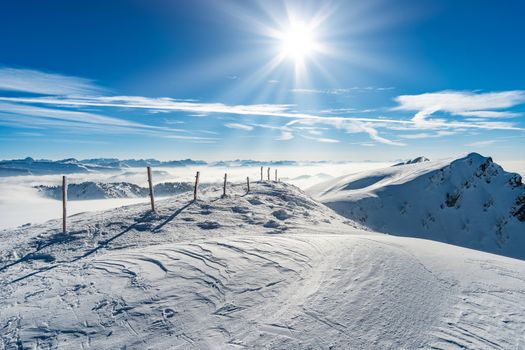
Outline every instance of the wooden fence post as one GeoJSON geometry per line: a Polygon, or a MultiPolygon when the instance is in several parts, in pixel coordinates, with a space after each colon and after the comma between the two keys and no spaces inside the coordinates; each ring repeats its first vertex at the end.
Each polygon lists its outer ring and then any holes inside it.
{"type": "Polygon", "coordinates": [[[263,180],[263,166],[261,166],[261,183],[263,180]]]}
{"type": "Polygon", "coordinates": [[[277,169],[275,169],[275,179],[276,183],[278,180],[277,173],[277,169]]]}
{"type": "Polygon", "coordinates": [[[223,197],[227,196],[226,195],[226,191],[227,177],[227,173],[225,173],[224,177],[223,192],[223,197]]]}
{"type": "Polygon", "coordinates": [[[269,182],[270,180],[270,167],[268,167],[267,172],[267,178],[269,182]]]}
{"type": "Polygon", "coordinates": [[[196,174],[196,176],[194,188],[194,201],[198,200],[197,199],[197,191],[199,180],[199,171],[197,171],[196,174]]]}
{"type": "Polygon", "coordinates": [[[67,225],[66,221],[67,215],[67,180],[66,176],[62,176],[62,206],[63,216],[62,225],[63,233],[66,233],[67,229],[67,225]]]}
{"type": "Polygon", "coordinates": [[[156,210],[155,211],[154,195],[152,180],[152,177],[151,168],[149,165],[147,168],[148,181],[149,187],[149,192],[151,205],[151,209],[154,213],[156,210]]]}
{"type": "Polygon", "coordinates": [[[248,176],[247,179],[247,193],[250,192],[250,181],[248,176]]]}

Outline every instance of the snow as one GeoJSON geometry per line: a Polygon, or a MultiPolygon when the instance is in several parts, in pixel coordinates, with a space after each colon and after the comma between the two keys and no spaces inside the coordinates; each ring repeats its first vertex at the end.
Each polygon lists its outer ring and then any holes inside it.
{"type": "Polygon", "coordinates": [[[420,156],[413,159],[411,159],[394,164],[393,166],[399,166],[403,165],[414,164],[429,161],[429,159],[423,156],[420,156]]]}
{"type": "Polygon", "coordinates": [[[525,223],[523,214],[525,203],[525,187],[521,182],[521,175],[506,172],[489,158],[472,153],[461,158],[402,165],[344,176],[321,183],[309,188],[307,192],[345,217],[359,222],[372,230],[392,234],[430,239],[517,258],[525,259],[525,223]]]}
{"type": "Polygon", "coordinates": [[[286,183],[252,183],[250,194],[243,185],[230,185],[228,195],[223,198],[221,187],[204,189],[197,202],[191,201],[191,194],[184,194],[158,201],[158,214],[151,213],[147,204],[139,204],[101,212],[80,214],[70,217],[70,231],[63,235],[58,220],[0,233],[0,348],[33,348],[98,349],[193,348],[366,349],[520,349],[525,347],[525,261],[519,260],[422,239],[384,235],[367,230],[310,198],[297,188],[286,183]]]}
{"type": "MultiPolygon", "coordinates": [[[[149,188],[139,186],[135,184],[127,182],[107,183],[89,181],[80,183],[68,184],[68,200],[87,200],[113,198],[133,198],[149,196],[149,188]]],[[[155,184],[153,188],[155,196],[160,197],[168,196],[178,194],[184,192],[193,190],[193,184],[180,182],[175,183],[170,182],[155,184]]],[[[41,194],[46,197],[61,200],[62,196],[62,186],[58,185],[52,186],[41,185],[33,187],[41,194]]]]}
{"type": "MultiPolygon", "coordinates": [[[[190,159],[178,160],[161,161],[154,159],[126,159],[122,160],[114,158],[99,158],[79,160],[72,158],[54,161],[44,159],[36,160],[30,157],[23,159],[0,160],[0,177],[32,175],[67,174],[116,172],[133,168],[144,168],[148,166],[159,168],[177,168],[176,170],[187,168],[201,167],[238,168],[257,168],[261,166],[270,167],[278,167],[280,168],[302,166],[316,166],[330,164],[334,164],[331,162],[319,161],[305,161],[301,162],[288,160],[274,161],[239,160],[207,162],[200,160],[194,160],[190,159]]],[[[339,162],[344,165],[350,162],[339,162]]]]}
{"type": "MultiPolygon", "coordinates": [[[[0,229],[7,229],[28,223],[35,224],[61,217],[61,204],[43,197],[35,187],[40,186],[54,187],[61,186],[62,173],[52,175],[0,176],[0,229]]],[[[252,181],[260,179],[260,167],[241,167],[225,168],[217,166],[188,166],[184,167],[153,167],[152,172],[157,196],[172,194],[174,190],[160,184],[165,183],[193,183],[196,171],[200,171],[202,184],[222,184],[224,173],[228,173],[228,180],[237,183],[244,183],[248,175],[252,181]]],[[[284,181],[305,188],[328,178],[362,170],[367,170],[389,166],[390,163],[365,162],[361,163],[325,163],[316,165],[298,166],[278,166],[278,175],[284,181]]],[[[110,183],[123,182],[144,188],[148,188],[146,168],[125,168],[125,171],[78,173],[67,175],[69,184],[96,183],[106,184],[110,183]]],[[[113,208],[128,204],[147,201],[147,198],[111,199],[93,201],[94,196],[82,196],[78,199],[91,199],[71,201],[69,213],[76,213],[113,208]]],[[[116,159],[97,159],[89,161],[97,165],[111,164],[116,159]]],[[[61,198],[61,191],[55,191],[54,198],[61,198]]],[[[75,196],[70,192],[70,199],[73,200],[75,196]]],[[[54,171],[60,171],[59,167],[54,171]]]]}

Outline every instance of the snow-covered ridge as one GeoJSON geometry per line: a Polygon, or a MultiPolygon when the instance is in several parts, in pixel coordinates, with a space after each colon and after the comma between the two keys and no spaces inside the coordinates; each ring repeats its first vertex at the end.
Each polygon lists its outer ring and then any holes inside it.
{"type": "Polygon", "coordinates": [[[410,164],[414,164],[423,162],[430,161],[428,158],[421,156],[420,156],[413,159],[411,159],[394,164],[393,166],[398,166],[410,164]]]}
{"type": "Polygon", "coordinates": [[[252,183],[250,194],[242,185],[229,186],[228,196],[222,197],[222,189],[210,187],[202,191],[197,202],[189,192],[157,202],[158,213],[150,213],[148,204],[125,207],[105,212],[79,214],[69,218],[70,230],[63,235],[58,220],[0,233],[0,348],[118,349],[171,348],[222,349],[239,348],[264,349],[522,349],[525,344],[525,262],[426,240],[389,236],[361,230],[356,224],[310,198],[293,186],[282,183],[252,183]]]}
{"type": "Polygon", "coordinates": [[[179,167],[201,165],[206,165],[206,162],[191,159],[170,161],[161,161],[153,159],[143,159],[137,160],[135,159],[121,160],[114,158],[101,158],[78,160],[73,158],[55,161],[49,160],[36,160],[30,157],[24,159],[6,160],[0,161],[0,176],[31,175],[66,174],[80,173],[101,172],[116,171],[132,167],[144,167],[148,166],[171,167],[179,167]]]}
{"type": "Polygon", "coordinates": [[[103,172],[119,171],[128,168],[152,166],[155,167],[177,167],[200,166],[227,167],[273,166],[292,166],[302,164],[318,164],[321,162],[272,161],[239,160],[208,162],[197,160],[188,159],[182,160],[160,161],[155,159],[132,159],[122,160],[115,158],[99,158],[79,160],[73,158],[55,161],[42,159],[43,160],[36,160],[30,157],[24,159],[4,160],[0,160],[0,176],[39,175],[103,172]]]}
{"type": "MultiPolygon", "coordinates": [[[[0,177],[28,175],[76,174],[83,174],[125,171],[131,168],[142,168],[148,166],[159,168],[168,168],[197,167],[206,166],[216,168],[225,167],[232,168],[255,167],[265,166],[272,167],[313,166],[320,166],[328,164],[348,164],[353,162],[337,161],[301,161],[287,160],[265,161],[245,159],[211,161],[211,162],[190,159],[178,160],[162,161],[154,159],[128,159],[122,160],[115,158],[98,158],[78,160],[73,158],[53,161],[44,159],[36,160],[30,157],[24,159],[4,160],[0,160],[0,177]]],[[[371,161],[365,161],[361,163],[375,163],[371,161]]]]}
{"type": "MultiPolygon", "coordinates": [[[[130,198],[145,197],[149,195],[149,189],[132,183],[125,182],[107,183],[89,181],[76,184],[68,184],[68,200],[86,200],[95,199],[118,198],[130,198]]],[[[186,182],[167,182],[154,185],[154,194],[159,197],[174,195],[193,190],[193,185],[186,182]]],[[[43,196],[55,199],[62,199],[62,186],[51,186],[39,185],[35,187],[43,196]]]]}
{"type": "Polygon", "coordinates": [[[309,193],[342,215],[359,222],[376,231],[400,235],[425,238],[525,259],[525,189],[520,175],[506,172],[489,157],[484,157],[476,153],[472,153],[460,159],[434,162],[430,161],[387,168],[380,170],[349,175],[322,183],[309,189],[309,193]]]}

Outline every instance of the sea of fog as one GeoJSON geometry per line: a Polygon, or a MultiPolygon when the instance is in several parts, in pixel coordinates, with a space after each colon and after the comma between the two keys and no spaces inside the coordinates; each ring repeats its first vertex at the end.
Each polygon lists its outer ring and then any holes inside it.
{"type": "MultiPolygon", "coordinates": [[[[34,224],[61,217],[61,201],[43,197],[32,187],[39,185],[61,185],[61,175],[46,175],[44,176],[17,176],[0,178],[0,229],[12,228],[26,224],[34,224]]],[[[303,189],[330,178],[357,172],[376,169],[391,165],[392,163],[375,162],[323,164],[303,166],[290,166],[278,167],[278,176],[281,180],[295,185],[303,189]]],[[[164,168],[153,168],[153,179],[155,183],[168,182],[193,182],[196,171],[200,171],[200,183],[222,183],[224,174],[228,173],[228,181],[237,183],[246,182],[246,177],[250,177],[251,181],[258,181],[260,177],[260,167],[233,167],[229,168],[200,166],[200,167],[164,168]]],[[[106,173],[72,174],[68,175],[68,183],[78,183],[87,181],[104,182],[128,182],[147,187],[147,176],[145,168],[129,168],[119,172],[106,173]]],[[[103,210],[136,203],[147,202],[149,198],[124,198],[120,199],[112,199],[73,201],[68,202],[68,215],[89,211],[103,210]]],[[[270,170],[271,179],[274,179],[274,168],[270,170]]],[[[263,175],[266,179],[267,174],[265,166],[263,175]]]]}

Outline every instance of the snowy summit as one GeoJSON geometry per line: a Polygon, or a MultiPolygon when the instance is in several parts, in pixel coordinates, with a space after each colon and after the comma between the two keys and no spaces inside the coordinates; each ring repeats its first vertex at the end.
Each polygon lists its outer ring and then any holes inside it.
{"type": "MultiPolygon", "coordinates": [[[[254,183],[248,194],[244,185],[229,185],[229,195],[222,197],[222,188],[207,187],[196,202],[185,193],[157,202],[158,212],[153,214],[146,205],[135,205],[104,212],[72,216],[69,232],[61,234],[58,221],[1,232],[2,252],[0,257],[1,343],[3,348],[178,348],[223,348],[416,349],[519,349],[525,347],[525,262],[428,240],[380,234],[341,216],[293,186],[278,182],[254,183]]],[[[429,171],[413,169],[410,176],[429,171]]]]}
{"type": "Polygon", "coordinates": [[[0,350],[143,350],[148,349],[405,350],[525,350],[525,111],[525,0],[490,1],[426,0],[279,0],[194,0],[188,1],[19,0],[0,3],[0,350]]]}

